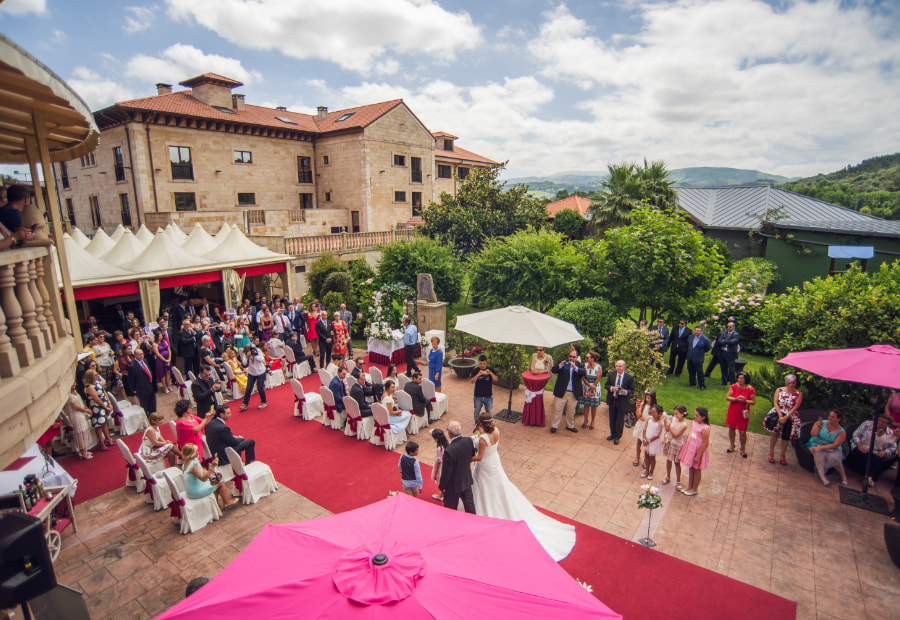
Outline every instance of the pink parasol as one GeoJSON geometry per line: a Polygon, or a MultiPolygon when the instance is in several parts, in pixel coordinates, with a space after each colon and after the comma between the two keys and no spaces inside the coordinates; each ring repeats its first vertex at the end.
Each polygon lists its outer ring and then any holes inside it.
{"type": "Polygon", "coordinates": [[[900,350],[890,345],[874,345],[864,348],[824,350],[820,351],[792,352],[778,362],[808,371],[829,379],[840,380],[896,389],[900,389],[900,350]]]}
{"type": "Polygon", "coordinates": [[[524,523],[481,517],[447,509],[401,494],[359,509],[308,521],[266,526],[242,553],[211,582],[158,618],[165,619],[215,618],[219,620],[252,618],[422,618],[522,617],[545,618],[621,618],[574,581],[542,548],[524,523]]]}

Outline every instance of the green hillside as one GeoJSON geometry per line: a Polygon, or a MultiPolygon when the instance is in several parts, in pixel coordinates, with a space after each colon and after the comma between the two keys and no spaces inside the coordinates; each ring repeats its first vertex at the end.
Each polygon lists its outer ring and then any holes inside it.
{"type": "Polygon", "coordinates": [[[672,170],[668,177],[676,187],[718,187],[756,185],[770,185],[784,183],[792,180],[786,177],[752,170],[716,167],[695,167],[672,170]]]}
{"type": "Polygon", "coordinates": [[[848,166],[843,170],[786,183],[782,187],[789,190],[828,202],[887,219],[900,220],[900,153],[867,159],[855,166],[848,166]]]}

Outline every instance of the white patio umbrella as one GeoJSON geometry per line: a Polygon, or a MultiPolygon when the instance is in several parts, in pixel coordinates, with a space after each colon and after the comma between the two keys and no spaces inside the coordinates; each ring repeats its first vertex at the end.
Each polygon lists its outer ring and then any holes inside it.
{"type": "MultiPolygon", "coordinates": [[[[490,342],[517,345],[512,360],[516,360],[517,346],[540,346],[551,348],[584,339],[573,324],[530,309],[520,304],[473,314],[457,316],[456,329],[490,342]]],[[[506,413],[511,415],[512,381],[506,413]]],[[[517,371],[513,366],[511,376],[517,371]]]]}

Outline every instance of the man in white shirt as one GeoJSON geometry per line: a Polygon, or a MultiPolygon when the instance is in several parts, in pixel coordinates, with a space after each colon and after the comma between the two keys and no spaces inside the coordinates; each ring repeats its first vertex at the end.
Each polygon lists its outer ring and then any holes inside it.
{"type": "Polygon", "coordinates": [[[288,318],[284,314],[283,309],[279,308],[274,318],[274,331],[277,333],[279,340],[284,340],[283,335],[287,326],[289,325],[288,318]]]}
{"type": "Polygon", "coordinates": [[[419,371],[415,358],[416,347],[419,343],[417,327],[412,323],[409,317],[403,318],[404,330],[403,342],[404,346],[404,354],[406,366],[406,374],[408,375],[414,370],[419,371]]]}
{"type": "Polygon", "coordinates": [[[248,378],[244,398],[240,410],[243,411],[248,408],[250,397],[253,391],[254,382],[256,384],[260,397],[261,402],[258,408],[263,409],[267,407],[265,387],[265,381],[267,370],[263,353],[252,344],[245,348],[242,363],[247,368],[248,378]]]}

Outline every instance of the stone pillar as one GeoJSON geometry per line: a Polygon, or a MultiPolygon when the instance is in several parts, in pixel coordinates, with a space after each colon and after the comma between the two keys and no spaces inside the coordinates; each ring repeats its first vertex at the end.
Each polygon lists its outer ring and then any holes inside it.
{"type": "Polygon", "coordinates": [[[417,329],[421,335],[429,331],[436,330],[446,333],[447,328],[446,323],[446,309],[449,304],[446,302],[431,302],[419,300],[417,304],[417,329]]]}

